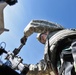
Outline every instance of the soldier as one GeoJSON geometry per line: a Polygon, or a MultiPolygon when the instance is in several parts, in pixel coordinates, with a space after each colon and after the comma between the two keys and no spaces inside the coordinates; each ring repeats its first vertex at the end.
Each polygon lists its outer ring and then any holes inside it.
{"type": "MultiPolygon", "coordinates": [[[[59,66],[61,65],[62,64],[58,62],[61,60],[60,55],[63,49],[70,46],[73,41],[76,37],[76,31],[73,29],[66,29],[60,25],[55,23],[42,20],[32,20],[26,27],[24,30],[24,35],[22,39],[21,40],[21,41],[24,45],[27,39],[31,34],[35,32],[39,34],[38,35],[37,37],[39,41],[43,44],[45,44],[44,57],[44,65],[41,64],[40,67],[41,67],[40,71],[39,70],[38,64],[39,64],[39,62],[36,66],[37,66],[37,70],[36,71],[38,72],[42,72],[46,74],[45,75],[47,74],[52,75],[59,75],[57,74],[61,75],[62,72],[63,71],[60,71],[61,73],[59,73],[59,67],[60,68],[59,66]],[[59,65],[58,67],[58,63],[59,65]],[[43,71],[42,69],[43,67],[43,71]],[[43,72],[44,71],[46,72],[43,72]]],[[[33,71],[35,72],[35,70],[33,71]]],[[[29,68],[30,70],[30,67],[29,68]]]]}

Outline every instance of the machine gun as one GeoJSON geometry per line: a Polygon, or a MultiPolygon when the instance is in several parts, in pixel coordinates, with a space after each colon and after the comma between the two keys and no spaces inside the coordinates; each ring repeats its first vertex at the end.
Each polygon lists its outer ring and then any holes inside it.
{"type": "Polygon", "coordinates": [[[28,65],[24,64],[23,65],[23,61],[22,63],[23,59],[17,55],[23,46],[23,45],[22,43],[19,47],[14,49],[13,52],[6,51],[5,48],[4,49],[1,45],[0,48],[0,56],[3,55],[4,52],[6,55],[7,56],[3,59],[7,61],[3,62],[1,59],[0,62],[0,75],[26,75],[29,70],[28,65]],[[20,72],[19,74],[16,70],[20,71],[20,72]]]}
{"type": "MultiPolygon", "coordinates": [[[[0,56],[3,55],[4,52],[6,55],[5,59],[4,57],[5,62],[4,63],[1,59],[0,62],[0,75],[26,75],[26,74],[28,71],[29,70],[28,65],[24,64],[23,65],[23,61],[22,63],[23,59],[17,55],[20,51],[21,49],[24,45],[22,42],[21,45],[17,48],[14,49],[13,52],[8,52],[10,51],[4,50],[6,49],[1,46],[0,47],[0,56]],[[16,70],[20,71],[20,72],[19,74],[16,70]]],[[[8,5],[7,4],[11,6],[12,5],[16,4],[18,1],[16,0],[0,0],[0,7],[1,5],[0,12],[0,34],[1,34],[5,31],[10,31],[8,29],[4,28],[4,24],[3,13],[4,8],[8,5]]],[[[4,43],[3,41],[2,43],[4,43]]],[[[1,45],[1,44],[0,43],[0,45],[1,45]]]]}

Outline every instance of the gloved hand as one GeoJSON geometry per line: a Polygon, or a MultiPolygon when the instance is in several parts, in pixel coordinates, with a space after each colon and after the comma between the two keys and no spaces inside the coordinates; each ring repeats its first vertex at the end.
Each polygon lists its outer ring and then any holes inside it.
{"type": "Polygon", "coordinates": [[[21,42],[24,46],[27,40],[27,37],[25,36],[23,36],[20,41],[21,41],[21,42]]]}
{"type": "Polygon", "coordinates": [[[10,5],[15,5],[13,4],[17,3],[17,0],[5,0],[6,3],[10,5]]]}

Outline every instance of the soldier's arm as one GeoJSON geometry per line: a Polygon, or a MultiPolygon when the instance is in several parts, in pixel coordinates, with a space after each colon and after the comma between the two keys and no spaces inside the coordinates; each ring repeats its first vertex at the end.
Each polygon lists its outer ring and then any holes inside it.
{"type": "Polygon", "coordinates": [[[55,23],[42,20],[33,20],[25,27],[24,31],[24,35],[27,37],[34,33],[34,32],[38,33],[42,33],[46,31],[50,31],[50,32],[55,30],[62,29],[64,28],[60,25],[55,23]]]}
{"type": "Polygon", "coordinates": [[[36,64],[30,64],[29,67],[29,73],[34,73],[32,74],[36,73],[36,74],[41,71],[45,71],[47,66],[45,61],[43,59],[41,60],[40,61],[40,62],[36,64]]]}
{"type": "Polygon", "coordinates": [[[62,26],[56,23],[51,22],[43,20],[33,20],[25,27],[24,31],[24,35],[21,39],[21,43],[24,44],[25,44],[26,41],[29,36],[35,32],[36,33],[41,33],[49,31],[50,32],[57,30],[64,29],[62,26]]]}
{"type": "Polygon", "coordinates": [[[48,74],[55,75],[53,71],[52,72],[51,68],[48,68],[46,63],[44,59],[41,59],[43,60],[39,60],[41,61],[35,65],[30,64],[29,69],[28,75],[37,75],[35,74],[42,75],[47,75],[48,74]]]}

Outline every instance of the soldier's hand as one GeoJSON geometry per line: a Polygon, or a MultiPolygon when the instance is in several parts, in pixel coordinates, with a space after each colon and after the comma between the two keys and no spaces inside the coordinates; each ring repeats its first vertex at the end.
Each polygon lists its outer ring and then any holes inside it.
{"type": "Polygon", "coordinates": [[[20,41],[21,41],[21,42],[24,46],[27,40],[27,37],[25,36],[23,36],[20,41]]]}

